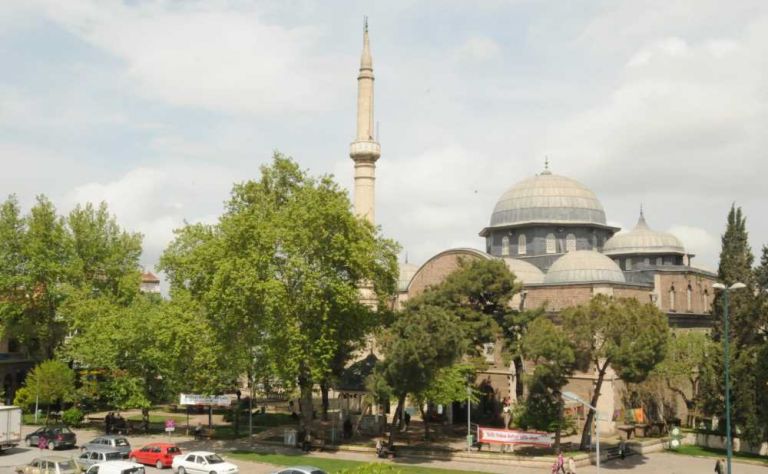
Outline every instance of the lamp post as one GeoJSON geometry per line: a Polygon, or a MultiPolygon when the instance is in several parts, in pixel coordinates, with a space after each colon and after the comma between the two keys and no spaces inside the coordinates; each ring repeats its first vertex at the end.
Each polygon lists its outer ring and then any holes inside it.
{"type": "Polygon", "coordinates": [[[598,474],[600,473],[600,450],[599,419],[600,414],[596,408],[584,400],[574,393],[566,391],[567,392],[562,392],[562,397],[576,402],[581,404],[586,407],[595,412],[594,422],[594,426],[596,437],[596,470],[598,474]]]}
{"type": "Polygon", "coordinates": [[[729,341],[730,337],[729,328],[728,301],[730,290],[735,290],[747,287],[744,283],[737,282],[728,287],[721,283],[713,283],[713,288],[723,291],[723,308],[724,330],[724,367],[725,389],[726,427],[727,474],[731,474],[732,448],[731,421],[730,381],[729,368],[729,341]]]}
{"type": "Polygon", "coordinates": [[[467,387],[467,451],[470,452],[472,444],[471,429],[471,386],[468,382],[467,387]]]}

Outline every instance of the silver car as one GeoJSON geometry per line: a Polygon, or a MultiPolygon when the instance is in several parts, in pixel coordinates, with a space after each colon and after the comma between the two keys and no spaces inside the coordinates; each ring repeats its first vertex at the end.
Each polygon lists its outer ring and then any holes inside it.
{"type": "Polygon", "coordinates": [[[106,435],[95,438],[84,444],[80,447],[83,451],[88,450],[102,450],[107,449],[119,451],[123,454],[123,458],[127,459],[131,450],[131,445],[126,437],[119,435],[106,435]]]}
{"type": "Polygon", "coordinates": [[[325,471],[319,468],[312,466],[300,465],[302,466],[294,466],[285,468],[278,471],[275,471],[271,474],[327,474],[325,471]]]}
{"type": "Polygon", "coordinates": [[[114,461],[123,460],[124,456],[122,452],[112,448],[94,448],[82,452],[75,460],[81,470],[84,471],[93,464],[109,461],[114,461]]]}

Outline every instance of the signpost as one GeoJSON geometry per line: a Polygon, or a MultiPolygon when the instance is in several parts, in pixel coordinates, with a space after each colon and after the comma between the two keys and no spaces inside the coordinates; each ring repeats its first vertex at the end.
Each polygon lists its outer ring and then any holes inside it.
{"type": "Polygon", "coordinates": [[[168,434],[169,440],[173,431],[174,432],[176,427],[175,420],[171,419],[166,419],[165,422],[165,430],[168,434]]]}

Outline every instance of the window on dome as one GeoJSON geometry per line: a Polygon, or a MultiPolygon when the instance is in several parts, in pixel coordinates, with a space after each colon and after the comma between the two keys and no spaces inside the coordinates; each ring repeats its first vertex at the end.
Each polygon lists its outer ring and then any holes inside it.
{"type": "Polygon", "coordinates": [[[525,234],[520,234],[518,238],[518,253],[519,255],[523,255],[527,254],[527,242],[525,234]]]}
{"type": "Polygon", "coordinates": [[[551,233],[546,235],[546,253],[548,254],[552,254],[556,253],[556,239],[554,234],[551,233]]]}
{"type": "Polygon", "coordinates": [[[509,237],[505,235],[502,239],[501,256],[505,256],[509,255],[509,237]]]}
{"type": "Polygon", "coordinates": [[[646,265],[650,265],[650,259],[646,257],[644,260],[644,264],[646,265]]]}
{"type": "Polygon", "coordinates": [[[570,233],[566,236],[566,252],[571,252],[576,251],[576,238],[574,234],[570,233]]]}
{"type": "Polygon", "coordinates": [[[710,312],[708,294],[708,290],[705,289],[702,295],[702,313],[706,313],[710,312]]]}
{"type": "Polygon", "coordinates": [[[656,260],[656,264],[657,266],[661,266],[663,265],[663,261],[662,257],[657,257],[656,260]]]}
{"type": "Polygon", "coordinates": [[[632,260],[631,258],[627,258],[625,261],[625,269],[627,270],[631,270],[632,268],[632,260]]]}

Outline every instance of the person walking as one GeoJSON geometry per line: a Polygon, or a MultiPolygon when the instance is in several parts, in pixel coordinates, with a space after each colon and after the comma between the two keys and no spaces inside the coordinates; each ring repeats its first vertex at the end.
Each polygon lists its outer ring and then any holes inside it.
{"type": "Polygon", "coordinates": [[[717,474],[725,474],[724,459],[721,458],[716,460],[716,462],[714,470],[717,474]]]}
{"type": "Polygon", "coordinates": [[[555,474],[565,474],[564,458],[561,450],[558,450],[558,455],[556,460],[552,467],[552,473],[555,474]]]}
{"type": "Polygon", "coordinates": [[[570,474],[576,474],[576,465],[575,461],[573,457],[569,457],[568,459],[567,466],[567,472],[570,474]]]}

